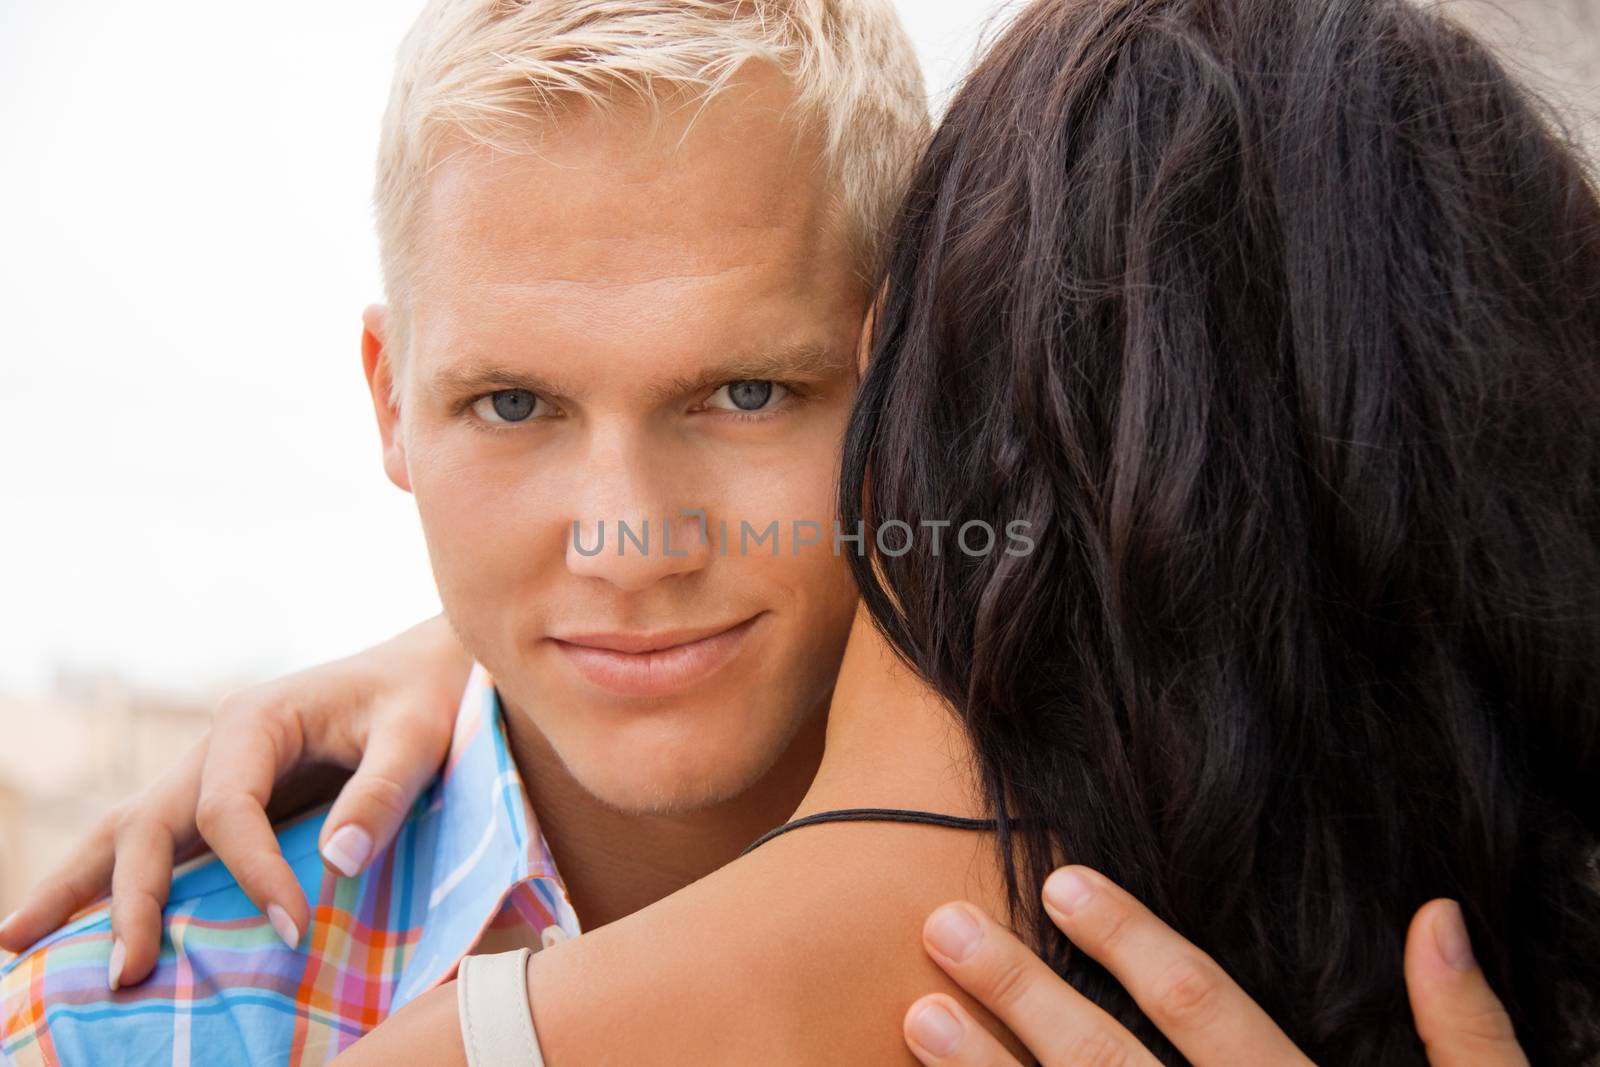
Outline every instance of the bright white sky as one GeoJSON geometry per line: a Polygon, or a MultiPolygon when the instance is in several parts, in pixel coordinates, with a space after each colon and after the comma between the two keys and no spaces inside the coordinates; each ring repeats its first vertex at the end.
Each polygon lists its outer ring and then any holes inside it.
{"type": "MultiPolygon", "coordinates": [[[[0,690],[23,695],[45,689],[55,668],[110,669],[159,687],[207,687],[258,679],[358,649],[438,610],[413,503],[384,478],[358,354],[359,311],[381,295],[368,203],[376,135],[394,49],[420,3],[391,0],[289,0],[253,5],[167,0],[156,5],[87,0],[0,4],[0,690]]],[[[922,56],[936,103],[963,70],[1001,0],[897,0],[922,56]]]]}

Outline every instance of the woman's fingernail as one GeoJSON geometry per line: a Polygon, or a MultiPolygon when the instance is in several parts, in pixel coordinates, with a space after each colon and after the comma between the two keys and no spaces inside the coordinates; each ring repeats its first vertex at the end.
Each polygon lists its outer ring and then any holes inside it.
{"type": "Polygon", "coordinates": [[[1093,889],[1089,882],[1080,874],[1072,870],[1063,868],[1050,875],[1043,887],[1043,895],[1046,902],[1058,911],[1070,916],[1093,896],[1093,889]]]}
{"type": "Polygon", "coordinates": [[[297,948],[300,935],[296,926],[286,911],[276,904],[268,906],[267,915],[271,926],[283,942],[291,949],[297,948]]]}
{"type": "Polygon", "coordinates": [[[356,877],[372,852],[372,839],[361,827],[352,824],[342,827],[333,834],[321,851],[323,859],[346,877],[356,877]]]}
{"type": "Polygon", "coordinates": [[[981,939],[981,928],[965,909],[957,905],[947,905],[935,912],[926,927],[926,934],[933,947],[952,962],[961,963],[972,955],[981,939]]]}
{"type": "Polygon", "coordinates": [[[116,992],[119,988],[120,980],[125,963],[126,951],[123,941],[118,938],[114,940],[109,959],[108,970],[108,987],[111,992],[116,992]]]}
{"type": "Polygon", "coordinates": [[[3,932],[11,923],[19,913],[19,911],[13,911],[2,920],[0,920],[0,932],[3,932]]]}
{"type": "Polygon", "coordinates": [[[1440,909],[1433,923],[1433,932],[1438,950],[1448,964],[1457,971],[1464,972],[1471,971],[1476,964],[1461,910],[1457,902],[1451,901],[1446,906],[1440,909]]]}
{"type": "Polygon", "coordinates": [[[937,1001],[921,1006],[913,1012],[909,1021],[910,1036],[924,1049],[937,1056],[943,1057],[951,1054],[959,1048],[964,1034],[963,1027],[958,1019],[937,1001]]]}

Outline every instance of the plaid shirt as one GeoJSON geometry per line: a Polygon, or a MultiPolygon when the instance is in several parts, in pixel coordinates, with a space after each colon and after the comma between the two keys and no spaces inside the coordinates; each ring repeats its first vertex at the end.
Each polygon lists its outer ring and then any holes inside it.
{"type": "Polygon", "coordinates": [[[577,921],[510,757],[493,680],[477,666],[464,694],[446,768],[419,800],[393,844],[354,879],[327,872],[316,850],[326,808],[279,828],[278,842],[314,907],[310,930],[297,951],[285,947],[218,860],[206,857],[180,869],[166,906],[160,959],[152,975],[139,985],[109,993],[106,976],[112,939],[106,903],[87,910],[19,957],[0,959],[0,1058],[19,1067],[62,1064],[71,1067],[324,1064],[404,1004],[449,978],[489,927],[521,927],[530,944],[579,933],[577,921]]]}

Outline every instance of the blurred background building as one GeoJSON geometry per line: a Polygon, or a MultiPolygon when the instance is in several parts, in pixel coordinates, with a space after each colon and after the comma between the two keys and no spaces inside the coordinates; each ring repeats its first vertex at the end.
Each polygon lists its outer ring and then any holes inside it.
{"type": "Polygon", "coordinates": [[[0,915],[8,914],[38,877],[65,859],[69,848],[101,815],[151,781],[196,741],[209,723],[212,699],[205,693],[166,692],[133,687],[115,674],[75,674],[62,672],[44,695],[22,698],[0,695],[0,880],[0,915]]]}
{"type": "MultiPolygon", "coordinates": [[[[0,204],[5,204],[0,243],[0,916],[105,812],[167,768],[202,731],[221,692],[371,644],[438,610],[411,502],[384,482],[356,355],[360,307],[380,297],[368,203],[372,157],[392,52],[419,4],[384,0],[288,0],[266,7],[222,7],[196,0],[142,6],[90,0],[73,4],[0,4],[0,204]]],[[[1448,0],[1442,5],[1499,43],[1521,72],[1566,106],[1574,125],[1600,146],[1600,0],[1448,0]]],[[[1016,5],[1002,0],[898,0],[940,104],[994,21],[1016,5]]]]}

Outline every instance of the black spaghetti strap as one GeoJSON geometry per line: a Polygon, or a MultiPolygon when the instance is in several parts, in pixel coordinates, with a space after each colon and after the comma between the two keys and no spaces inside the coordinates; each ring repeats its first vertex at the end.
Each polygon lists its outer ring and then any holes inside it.
{"type": "Polygon", "coordinates": [[[992,819],[974,819],[914,810],[875,808],[855,808],[821,812],[790,821],[765,833],[740,853],[741,858],[776,837],[794,830],[817,824],[835,822],[891,822],[930,825],[970,831],[998,831],[998,823],[992,819]]]}

